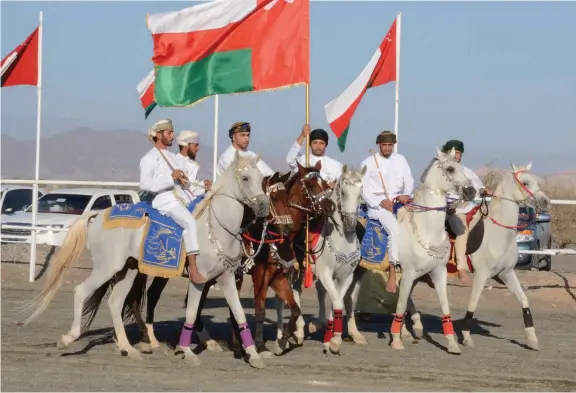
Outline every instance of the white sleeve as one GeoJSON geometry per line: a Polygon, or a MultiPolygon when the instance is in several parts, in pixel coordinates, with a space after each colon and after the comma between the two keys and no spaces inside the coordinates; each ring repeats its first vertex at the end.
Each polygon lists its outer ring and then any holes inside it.
{"type": "Polygon", "coordinates": [[[331,161],[332,165],[331,166],[331,172],[332,170],[334,177],[335,175],[335,180],[337,180],[341,177],[343,168],[343,164],[333,159],[331,161]]]}
{"type": "Polygon", "coordinates": [[[229,165],[231,163],[228,163],[224,152],[224,154],[221,155],[218,161],[216,169],[216,179],[224,172],[229,165]]]}
{"type": "Polygon", "coordinates": [[[402,159],[404,166],[403,172],[404,188],[403,186],[404,190],[403,190],[405,195],[412,195],[414,188],[414,180],[408,163],[405,157],[403,156],[402,155],[402,159]]]}
{"type": "Polygon", "coordinates": [[[367,170],[362,180],[362,197],[370,208],[375,208],[379,207],[380,202],[384,199],[383,196],[379,196],[375,195],[376,190],[373,184],[372,178],[376,169],[374,168],[365,161],[361,163],[361,167],[366,166],[367,170]]]}
{"type": "Polygon", "coordinates": [[[256,163],[257,167],[264,177],[274,175],[275,171],[274,171],[261,159],[256,163]]]}
{"type": "Polygon", "coordinates": [[[289,150],[289,151],[286,157],[286,161],[289,166],[292,170],[296,170],[297,168],[297,162],[298,158],[303,154],[300,153],[301,147],[297,142],[294,142],[294,143],[289,150]]]}
{"type": "Polygon", "coordinates": [[[479,193],[482,188],[485,188],[482,181],[479,177],[474,171],[470,170],[470,179],[472,182],[473,187],[475,188],[478,193],[479,193]]]}
{"type": "Polygon", "coordinates": [[[140,162],[140,190],[156,193],[174,188],[174,181],[170,174],[158,174],[156,168],[156,160],[150,156],[144,156],[140,162]]]}

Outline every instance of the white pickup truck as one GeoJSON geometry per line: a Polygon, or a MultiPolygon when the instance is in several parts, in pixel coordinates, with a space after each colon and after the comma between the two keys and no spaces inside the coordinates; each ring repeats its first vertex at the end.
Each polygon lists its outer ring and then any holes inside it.
{"type": "MultiPolygon", "coordinates": [[[[102,210],[114,205],[122,203],[136,203],[140,201],[139,195],[135,191],[118,189],[86,188],[71,188],[67,189],[58,189],[44,194],[38,201],[37,227],[46,227],[45,231],[38,231],[36,238],[37,244],[45,244],[59,247],[66,236],[67,231],[54,231],[50,229],[69,228],[80,216],[88,212],[102,210]]],[[[28,206],[26,210],[7,214],[2,214],[1,219],[2,224],[19,226],[23,229],[15,229],[1,228],[1,243],[31,243],[31,230],[26,228],[32,225],[32,207],[28,206]]]]}
{"type": "MultiPolygon", "coordinates": [[[[2,185],[0,188],[0,210],[1,214],[8,214],[23,210],[28,206],[32,204],[33,195],[33,187],[29,186],[13,185],[2,185]]],[[[41,197],[45,192],[43,189],[39,188],[38,193],[38,197],[41,197]]]]}

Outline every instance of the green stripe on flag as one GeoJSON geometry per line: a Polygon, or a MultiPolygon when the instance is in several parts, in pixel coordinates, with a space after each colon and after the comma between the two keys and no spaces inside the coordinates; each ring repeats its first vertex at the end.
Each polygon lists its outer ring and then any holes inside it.
{"type": "Polygon", "coordinates": [[[205,97],[218,94],[226,94],[253,91],[252,49],[244,49],[224,52],[217,52],[198,61],[189,63],[182,66],[157,66],[155,84],[155,101],[161,106],[165,107],[190,105],[205,97]]]}
{"type": "Polygon", "coordinates": [[[346,140],[348,135],[349,128],[348,126],[345,130],[337,140],[337,143],[341,152],[344,152],[346,144],[346,140]]]}
{"type": "Polygon", "coordinates": [[[157,104],[158,103],[154,102],[152,104],[148,106],[145,110],[145,119],[147,119],[147,118],[154,108],[155,108],[157,104]]]}

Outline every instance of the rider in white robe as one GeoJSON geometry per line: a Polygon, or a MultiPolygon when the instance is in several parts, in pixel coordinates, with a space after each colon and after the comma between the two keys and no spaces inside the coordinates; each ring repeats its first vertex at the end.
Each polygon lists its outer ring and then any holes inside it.
{"type": "MultiPolygon", "coordinates": [[[[481,216],[478,212],[474,215],[469,225],[466,225],[466,215],[477,205],[472,201],[468,202],[461,202],[457,207],[454,214],[448,214],[447,219],[450,226],[456,237],[454,244],[457,267],[459,278],[463,285],[472,286],[472,280],[468,272],[466,256],[466,251],[468,236],[470,231],[478,222],[481,216]]],[[[464,143],[458,140],[449,140],[443,147],[443,151],[448,153],[453,147],[456,151],[456,159],[462,167],[466,176],[471,180],[473,186],[476,190],[476,198],[486,193],[490,193],[485,188],[480,178],[475,174],[473,170],[462,165],[461,160],[464,149],[464,143]]],[[[456,195],[451,193],[447,195],[447,203],[451,203],[460,198],[456,195]]]]}
{"type": "MultiPolygon", "coordinates": [[[[229,137],[231,140],[231,144],[220,156],[217,164],[216,175],[218,177],[227,169],[234,160],[236,151],[243,157],[256,157],[256,153],[248,150],[250,139],[251,127],[249,123],[245,122],[235,122],[229,130],[229,137]]],[[[271,176],[275,173],[261,158],[257,164],[257,168],[259,169],[263,176],[271,176]]]]}
{"type": "MultiPolygon", "coordinates": [[[[196,156],[199,150],[200,138],[199,134],[196,131],[186,130],[181,131],[176,139],[179,146],[179,152],[176,156],[188,179],[193,182],[200,183],[201,181],[199,178],[198,174],[200,167],[199,163],[196,160],[196,156]]],[[[191,184],[190,191],[195,198],[203,196],[207,189],[211,187],[211,180],[204,180],[204,186],[197,184],[191,184]]]]}
{"type": "Polygon", "coordinates": [[[379,146],[380,152],[366,158],[361,164],[361,168],[366,166],[367,170],[363,179],[363,188],[362,195],[368,207],[368,218],[377,219],[388,234],[388,257],[390,264],[394,269],[390,268],[390,278],[387,285],[387,291],[396,292],[396,270],[400,270],[399,249],[399,238],[400,232],[397,220],[392,211],[395,199],[404,204],[408,201],[413,191],[414,182],[408,162],[402,154],[392,152],[396,141],[396,135],[389,131],[384,131],[378,135],[376,142],[379,146]]]}
{"type": "Polygon", "coordinates": [[[183,228],[183,237],[189,268],[189,279],[195,283],[205,282],[204,278],[199,274],[196,265],[196,255],[200,254],[197,236],[197,222],[186,207],[193,200],[193,195],[184,186],[188,181],[176,155],[168,151],[167,147],[171,146],[174,138],[173,126],[170,118],[158,122],[150,128],[149,135],[153,138],[154,146],[140,161],[140,188],[145,191],[156,194],[152,202],[152,207],[156,209],[162,214],[171,217],[177,224],[183,228]]]}
{"type": "Polygon", "coordinates": [[[320,177],[324,180],[329,183],[332,188],[342,173],[343,165],[338,161],[325,155],[325,151],[328,144],[329,138],[328,133],[322,129],[316,129],[312,132],[310,126],[306,124],[295,142],[291,147],[286,157],[286,162],[293,171],[297,171],[297,163],[305,167],[306,165],[306,159],[305,155],[301,150],[307,135],[310,135],[310,145],[309,166],[314,167],[319,160],[321,163],[320,177]]]}

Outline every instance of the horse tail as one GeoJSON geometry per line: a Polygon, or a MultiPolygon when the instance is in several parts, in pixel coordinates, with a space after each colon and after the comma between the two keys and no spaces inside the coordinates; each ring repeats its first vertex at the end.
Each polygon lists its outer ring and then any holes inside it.
{"type": "Polygon", "coordinates": [[[43,312],[48,306],[61,286],[64,274],[71,264],[77,261],[86,246],[89,221],[99,213],[95,212],[83,217],[75,221],[69,229],[68,233],[62,245],[51,259],[46,281],[43,290],[24,306],[24,310],[35,308],[34,312],[21,324],[26,325],[43,312]]]}
{"type": "Polygon", "coordinates": [[[140,324],[143,321],[142,316],[142,311],[143,305],[146,299],[146,287],[148,276],[142,273],[138,273],[130,290],[124,302],[124,303],[121,315],[124,323],[127,324],[135,322],[140,324]]]}

